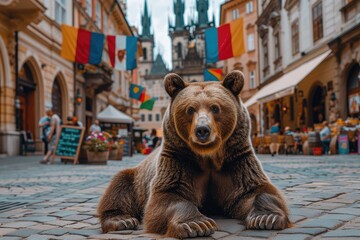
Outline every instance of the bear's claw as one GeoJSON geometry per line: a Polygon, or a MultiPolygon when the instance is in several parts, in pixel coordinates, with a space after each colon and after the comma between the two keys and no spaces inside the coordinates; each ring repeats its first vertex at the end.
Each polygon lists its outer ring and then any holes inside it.
{"type": "Polygon", "coordinates": [[[208,236],[214,233],[217,229],[217,225],[215,221],[209,218],[202,218],[200,219],[193,219],[193,221],[185,222],[173,225],[173,234],[169,234],[171,235],[175,235],[171,237],[174,237],[180,238],[197,237],[201,237],[208,236]]]}
{"type": "Polygon", "coordinates": [[[277,230],[286,228],[287,224],[285,217],[279,215],[273,214],[269,214],[271,215],[254,215],[250,216],[247,220],[246,228],[249,229],[261,229],[270,230],[275,229],[277,230]]]}
{"type": "Polygon", "coordinates": [[[107,219],[103,221],[102,226],[102,228],[104,233],[111,231],[127,230],[131,230],[136,229],[139,224],[139,223],[138,219],[131,217],[120,216],[116,216],[107,219]]]}

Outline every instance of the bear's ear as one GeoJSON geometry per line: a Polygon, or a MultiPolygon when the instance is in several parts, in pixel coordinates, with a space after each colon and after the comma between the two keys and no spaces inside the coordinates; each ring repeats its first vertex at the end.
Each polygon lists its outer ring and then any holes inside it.
{"type": "Polygon", "coordinates": [[[224,87],[231,91],[235,96],[238,96],[240,93],[244,85],[244,76],[242,72],[237,70],[235,70],[226,75],[222,83],[224,87]]]}
{"type": "Polygon", "coordinates": [[[188,84],[184,82],[184,80],[178,75],[174,73],[169,73],[171,74],[167,74],[164,79],[164,86],[166,91],[172,99],[173,98],[181,91],[181,90],[185,88],[188,84]]]}

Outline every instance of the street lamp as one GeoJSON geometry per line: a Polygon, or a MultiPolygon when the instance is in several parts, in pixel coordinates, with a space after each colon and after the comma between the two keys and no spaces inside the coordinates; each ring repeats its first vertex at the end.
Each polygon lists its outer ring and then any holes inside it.
{"type": "Polygon", "coordinates": [[[288,109],[288,108],[285,104],[282,108],[283,112],[286,113],[288,109]]]}
{"type": "Polygon", "coordinates": [[[80,89],[77,89],[77,92],[75,98],[75,102],[78,106],[79,105],[83,102],[83,98],[80,93],[80,89]]]}

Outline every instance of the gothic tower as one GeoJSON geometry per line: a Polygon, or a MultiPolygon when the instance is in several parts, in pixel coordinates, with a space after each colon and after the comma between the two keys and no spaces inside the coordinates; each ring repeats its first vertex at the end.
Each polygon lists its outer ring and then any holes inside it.
{"type": "Polygon", "coordinates": [[[141,16],[142,32],[139,38],[142,43],[143,57],[141,61],[141,71],[140,75],[144,76],[145,75],[149,74],[151,69],[154,58],[153,54],[154,46],[154,36],[151,32],[151,17],[148,10],[147,0],[145,0],[144,3],[144,12],[141,16]]]}

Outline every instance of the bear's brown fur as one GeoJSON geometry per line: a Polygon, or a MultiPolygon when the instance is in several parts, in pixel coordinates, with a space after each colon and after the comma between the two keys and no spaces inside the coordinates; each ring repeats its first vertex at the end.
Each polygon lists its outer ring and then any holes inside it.
{"type": "Polygon", "coordinates": [[[214,82],[202,82],[188,83],[184,81],[176,74],[168,74],[164,81],[165,89],[171,98],[171,102],[165,114],[163,122],[163,144],[136,167],[121,171],[115,176],[99,203],[98,211],[103,232],[137,228],[139,221],[143,220],[146,232],[162,234],[169,237],[181,238],[211,235],[217,228],[215,221],[203,215],[215,213],[242,220],[248,229],[282,229],[290,226],[286,204],[279,190],[273,185],[265,174],[260,163],[254,153],[249,136],[250,130],[249,116],[239,97],[244,84],[243,74],[238,71],[234,71],[225,77],[222,83],[214,82]]]}

